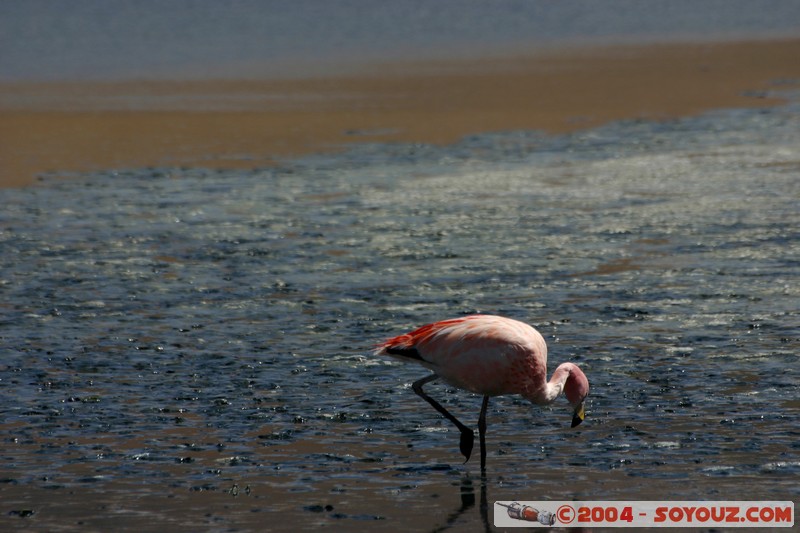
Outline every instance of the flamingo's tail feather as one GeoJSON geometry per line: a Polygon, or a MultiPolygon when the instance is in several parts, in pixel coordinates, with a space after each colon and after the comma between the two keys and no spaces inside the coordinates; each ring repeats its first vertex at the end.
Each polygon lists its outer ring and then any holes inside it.
{"type": "Polygon", "coordinates": [[[464,321],[470,317],[462,317],[425,325],[405,334],[389,339],[378,346],[375,355],[390,355],[420,361],[425,361],[416,346],[423,342],[439,331],[447,327],[464,321]]]}
{"type": "Polygon", "coordinates": [[[389,355],[401,358],[422,361],[422,357],[415,345],[414,340],[410,335],[406,334],[388,340],[378,345],[374,355],[389,355]]]}
{"type": "Polygon", "coordinates": [[[382,352],[387,354],[404,358],[417,360],[422,361],[423,359],[420,354],[418,350],[413,346],[409,347],[399,346],[388,346],[383,348],[382,352]]]}

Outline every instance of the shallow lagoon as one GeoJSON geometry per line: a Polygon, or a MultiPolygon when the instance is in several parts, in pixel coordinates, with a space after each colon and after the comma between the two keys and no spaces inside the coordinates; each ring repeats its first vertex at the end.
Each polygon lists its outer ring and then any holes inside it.
{"type": "MultiPolygon", "coordinates": [[[[800,411],[797,354],[800,337],[800,116],[796,103],[776,109],[725,111],[673,122],[625,122],[567,136],[514,133],[470,137],[454,147],[361,145],[343,154],[316,156],[256,171],[213,171],[173,168],[121,171],[66,180],[47,179],[38,187],[0,191],[0,270],[1,525],[52,530],[132,528],[286,531],[314,527],[354,531],[475,529],[494,519],[481,502],[554,499],[791,500],[800,495],[800,411]],[[585,423],[573,431],[566,401],[542,410],[510,396],[489,404],[488,477],[481,481],[476,460],[461,465],[457,433],[409,389],[426,370],[370,356],[372,346],[385,337],[433,320],[474,312],[496,313],[527,321],[542,331],[550,346],[550,369],[566,359],[581,364],[593,384],[585,423]]],[[[434,384],[428,390],[465,421],[476,422],[481,399],[434,384]]]]}

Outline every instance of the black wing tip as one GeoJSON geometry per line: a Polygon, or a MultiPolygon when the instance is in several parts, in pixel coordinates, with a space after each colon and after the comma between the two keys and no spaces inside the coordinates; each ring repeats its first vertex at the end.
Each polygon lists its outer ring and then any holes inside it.
{"type": "Polygon", "coordinates": [[[416,348],[412,347],[394,347],[390,346],[383,349],[386,354],[422,361],[423,360],[419,352],[416,348]]]}

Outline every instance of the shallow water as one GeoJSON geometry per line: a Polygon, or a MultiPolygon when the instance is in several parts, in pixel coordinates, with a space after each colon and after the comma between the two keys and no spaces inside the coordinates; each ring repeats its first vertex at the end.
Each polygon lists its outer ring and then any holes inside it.
{"type": "Polygon", "coordinates": [[[630,42],[639,43],[707,39],[743,39],[796,36],[800,27],[800,4],[793,0],[655,0],[645,3],[634,0],[577,1],[509,0],[488,3],[474,0],[439,0],[433,5],[425,0],[407,0],[387,4],[358,0],[306,0],[300,3],[281,0],[242,0],[221,3],[216,0],[139,0],[135,3],[117,0],[71,0],[69,13],[48,0],[0,1],[0,81],[93,79],[196,78],[332,75],[374,63],[413,58],[446,59],[535,51],[564,45],[630,42]]]}
{"type": "MultiPolygon", "coordinates": [[[[729,111],[667,123],[625,122],[556,139],[531,132],[476,136],[450,147],[362,145],[345,154],[311,157],[271,169],[223,172],[182,169],[142,169],[46,182],[35,188],[0,191],[0,343],[0,528],[30,526],[52,531],[81,529],[262,530],[285,531],[315,527],[350,531],[480,529],[494,519],[480,501],[565,499],[790,500],[800,495],[800,410],[797,355],[800,338],[800,115],[795,104],[765,111],[729,111]],[[586,422],[573,431],[565,400],[543,410],[511,396],[490,402],[487,479],[481,482],[476,459],[461,465],[457,433],[409,389],[426,370],[370,356],[374,342],[429,321],[475,312],[496,313],[528,321],[544,333],[550,348],[550,367],[569,359],[581,365],[593,383],[586,422]]],[[[465,421],[475,422],[481,399],[434,383],[427,389],[465,421]]]]}

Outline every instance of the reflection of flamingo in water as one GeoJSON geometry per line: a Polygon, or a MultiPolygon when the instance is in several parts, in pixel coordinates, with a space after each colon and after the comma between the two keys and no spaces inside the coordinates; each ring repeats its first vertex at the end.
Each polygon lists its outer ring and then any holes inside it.
{"type": "Polygon", "coordinates": [[[414,361],[435,372],[413,383],[413,390],[450,421],[461,431],[460,452],[469,460],[474,443],[474,431],[460,422],[440,404],[425,393],[421,386],[439,378],[454,386],[484,396],[478,423],[481,453],[481,472],[485,471],[485,457],[486,412],[490,396],[518,394],[538,405],[550,405],[563,391],[573,408],[572,428],[581,423],[584,417],[584,401],[589,391],[589,383],[583,372],[574,363],[564,363],[557,367],[548,383],[546,379],[547,346],[541,334],[529,325],[512,319],[488,315],[472,315],[429,324],[381,343],[376,350],[375,355],[390,355],[406,361],[414,361]]]}

